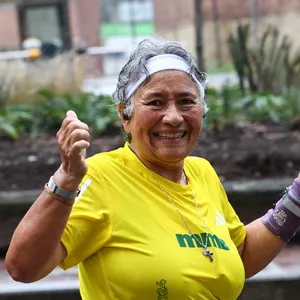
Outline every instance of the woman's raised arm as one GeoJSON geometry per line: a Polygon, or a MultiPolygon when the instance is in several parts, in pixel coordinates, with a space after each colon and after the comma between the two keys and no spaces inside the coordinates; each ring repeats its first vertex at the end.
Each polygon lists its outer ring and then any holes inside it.
{"type": "Polygon", "coordinates": [[[85,161],[86,155],[86,150],[89,146],[90,135],[88,126],[79,120],[73,111],[68,111],[60,129],[57,134],[57,139],[61,157],[61,165],[43,191],[25,215],[16,229],[13,235],[5,260],[6,266],[9,273],[15,281],[28,282],[32,282],[41,279],[52,271],[66,256],[66,251],[63,245],[60,241],[69,217],[76,194],[81,181],[87,171],[87,166],[85,161]]]}

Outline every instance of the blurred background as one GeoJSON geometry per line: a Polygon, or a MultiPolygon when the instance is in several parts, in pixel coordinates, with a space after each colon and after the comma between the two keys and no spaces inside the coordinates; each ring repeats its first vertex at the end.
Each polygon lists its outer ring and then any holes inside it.
{"type": "MultiPolygon", "coordinates": [[[[208,74],[206,100],[210,109],[205,121],[201,142],[193,154],[207,158],[214,166],[223,182],[231,202],[241,218],[246,223],[260,216],[270,207],[284,187],[289,185],[300,169],[299,145],[300,111],[300,0],[295,0],[116,0],[0,0],[0,300],[33,299],[79,299],[77,273],[76,268],[63,273],[59,268],[42,281],[29,285],[14,283],[5,270],[3,261],[13,230],[43,185],[60,163],[56,147],[55,134],[67,110],[72,109],[90,126],[93,140],[89,155],[102,151],[110,150],[123,144],[124,136],[116,110],[112,105],[111,96],[116,85],[118,74],[135,46],[143,39],[149,37],[159,37],[179,41],[194,55],[200,70],[208,74]],[[28,181],[28,171],[32,175],[28,181]]],[[[291,244],[268,267],[246,283],[240,300],[265,299],[298,299],[298,282],[300,278],[300,241],[298,233],[291,244]]]]}

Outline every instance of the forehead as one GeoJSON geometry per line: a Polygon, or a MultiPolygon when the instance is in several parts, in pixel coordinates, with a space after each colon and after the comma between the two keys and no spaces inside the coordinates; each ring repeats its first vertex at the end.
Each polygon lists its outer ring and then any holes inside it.
{"type": "Polygon", "coordinates": [[[144,93],[159,91],[162,92],[179,93],[186,92],[193,93],[197,95],[199,94],[199,90],[197,84],[192,80],[191,76],[183,71],[177,70],[165,70],[152,74],[146,83],[141,85],[138,89],[138,92],[143,94],[144,93]]]}

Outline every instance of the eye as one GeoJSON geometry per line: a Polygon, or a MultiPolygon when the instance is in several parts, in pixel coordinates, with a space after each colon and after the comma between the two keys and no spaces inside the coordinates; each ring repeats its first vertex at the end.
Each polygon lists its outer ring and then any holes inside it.
{"type": "Polygon", "coordinates": [[[185,99],[181,99],[180,102],[181,105],[192,105],[196,104],[196,101],[193,99],[187,98],[183,98],[185,99]]]}
{"type": "Polygon", "coordinates": [[[147,103],[147,105],[152,106],[161,106],[162,105],[162,101],[157,99],[153,100],[152,100],[147,103]]]}

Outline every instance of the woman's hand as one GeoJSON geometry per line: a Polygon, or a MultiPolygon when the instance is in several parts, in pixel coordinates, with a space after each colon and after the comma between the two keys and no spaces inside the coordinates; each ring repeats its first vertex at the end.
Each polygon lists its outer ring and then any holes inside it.
{"type": "Polygon", "coordinates": [[[90,140],[89,127],[84,123],[80,121],[74,111],[67,111],[66,117],[62,123],[61,127],[57,133],[57,138],[62,164],[54,176],[54,180],[57,185],[71,191],[76,190],[87,171],[87,165],[85,161],[86,155],[86,150],[90,144],[90,140]]]}

